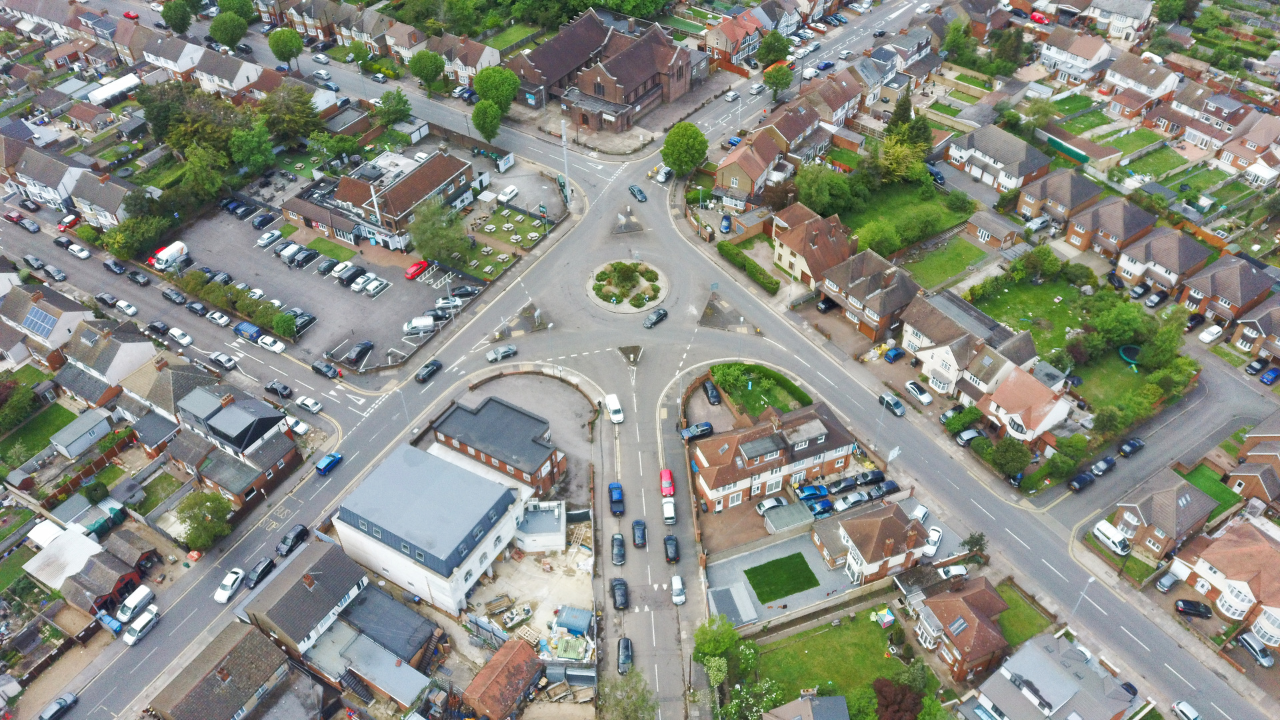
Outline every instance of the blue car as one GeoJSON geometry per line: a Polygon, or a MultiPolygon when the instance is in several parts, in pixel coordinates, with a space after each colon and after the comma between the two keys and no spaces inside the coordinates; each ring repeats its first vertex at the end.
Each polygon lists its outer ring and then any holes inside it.
{"type": "Polygon", "coordinates": [[[343,457],[340,453],[334,452],[326,455],[317,463],[316,470],[319,475],[326,475],[339,465],[343,457]]]}
{"type": "Polygon", "coordinates": [[[800,500],[804,501],[808,500],[824,498],[828,496],[828,489],[824,486],[816,485],[814,486],[807,486],[799,489],[797,495],[800,500]]]}
{"type": "Polygon", "coordinates": [[[286,73],[290,72],[290,66],[281,64],[274,67],[277,72],[286,73]]]}
{"type": "Polygon", "coordinates": [[[729,233],[731,229],[731,219],[730,215],[726,214],[722,218],[720,228],[721,233],[729,233]]]}
{"type": "Polygon", "coordinates": [[[732,147],[736,147],[741,141],[740,137],[735,136],[728,140],[728,144],[732,147]]]}
{"type": "Polygon", "coordinates": [[[820,71],[824,71],[834,67],[834,63],[830,61],[822,61],[815,67],[820,71]]]}
{"type": "Polygon", "coordinates": [[[1276,382],[1278,376],[1280,378],[1280,368],[1272,368],[1266,372],[1260,377],[1260,381],[1265,385],[1269,386],[1276,382]]]}
{"type": "Polygon", "coordinates": [[[891,364],[904,357],[907,354],[900,348],[895,347],[888,350],[884,356],[885,361],[891,364]]]}
{"type": "Polygon", "coordinates": [[[806,503],[806,504],[815,516],[824,513],[830,514],[834,508],[834,504],[829,500],[823,499],[806,503]]]}

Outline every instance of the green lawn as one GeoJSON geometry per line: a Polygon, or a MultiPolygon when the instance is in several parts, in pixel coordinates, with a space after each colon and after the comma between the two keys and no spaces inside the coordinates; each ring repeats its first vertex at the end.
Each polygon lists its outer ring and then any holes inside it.
{"type": "Polygon", "coordinates": [[[956,77],[960,82],[986,90],[990,90],[991,86],[989,82],[968,74],[961,73],[956,77]]]}
{"type": "Polygon", "coordinates": [[[1097,552],[1113,561],[1117,566],[1124,565],[1124,574],[1139,583],[1143,582],[1155,572],[1155,568],[1131,554],[1127,556],[1119,556],[1100,544],[1091,532],[1086,535],[1086,540],[1097,552]]]}
{"type": "Polygon", "coordinates": [[[326,256],[336,259],[341,262],[347,262],[357,254],[356,250],[342,246],[323,238],[317,238],[307,245],[308,248],[315,250],[326,256]]]}
{"type": "Polygon", "coordinates": [[[163,190],[177,184],[186,170],[186,163],[179,163],[171,155],[165,159],[145,169],[137,171],[129,180],[140,187],[154,186],[163,190]]]}
{"type": "Polygon", "coordinates": [[[1224,344],[1220,344],[1213,347],[1210,352],[1222,358],[1233,367],[1239,368],[1250,362],[1249,358],[1233,351],[1224,344]]]}
{"type": "Polygon", "coordinates": [[[184,483],[165,472],[144,486],[145,497],[142,503],[135,507],[135,511],[144,516],[154,510],[157,506],[180,488],[184,483]]]}
{"type": "Polygon", "coordinates": [[[1238,181],[1234,181],[1214,192],[1213,195],[1218,201],[1224,205],[1229,205],[1235,203],[1254,191],[1252,188],[1245,183],[1238,181]]]}
{"type": "Polygon", "coordinates": [[[1133,132],[1106,142],[1106,145],[1119,149],[1126,155],[1130,154],[1164,139],[1161,135],[1147,128],[1140,128],[1133,132]]]}
{"type": "Polygon", "coordinates": [[[0,526],[0,540],[9,536],[34,516],[34,512],[22,505],[17,506],[3,510],[0,515],[6,522],[3,526],[0,526]]]}
{"type": "Polygon", "coordinates": [[[1080,163],[1060,155],[1054,155],[1051,160],[1049,172],[1052,172],[1061,169],[1074,169],[1079,167],[1080,163]]]}
{"type": "Polygon", "coordinates": [[[965,271],[967,267],[985,256],[984,252],[972,243],[960,237],[953,237],[941,248],[931,251],[918,261],[905,264],[904,268],[911,272],[913,278],[924,288],[932,288],[965,271]]]}
{"type": "Polygon", "coordinates": [[[96,474],[95,480],[103,482],[108,488],[113,487],[125,474],[122,468],[113,464],[111,464],[96,474]]]}
{"type": "Polygon", "coordinates": [[[997,621],[1006,640],[1011,646],[1015,647],[1044,631],[1050,624],[1050,620],[1042,614],[1023,597],[1011,584],[1003,583],[996,588],[999,594],[1009,607],[997,617],[997,621]]]}
{"type": "Polygon", "coordinates": [[[1173,149],[1167,146],[1140,158],[1123,167],[1122,170],[1127,170],[1136,175],[1149,173],[1158,178],[1162,174],[1169,172],[1187,163],[1187,161],[1173,149]]]}
{"type": "Polygon", "coordinates": [[[1051,349],[1064,346],[1067,327],[1083,327],[1084,317],[1076,306],[1080,290],[1061,280],[1038,285],[1018,284],[995,297],[985,298],[976,304],[979,309],[1015,330],[1030,330],[1034,338],[1037,350],[1046,356],[1051,349]],[[1053,302],[1061,296],[1061,302],[1053,302]]]}
{"type": "Polygon", "coordinates": [[[1089,107],[1093,104],[1092,100],[1086,96],[1080,95],[1072,95],[1054,102],[1054,104],[1063,115],[1069,115],[1083,110],[1089,107]]]}
{"type": "Polygon", "coordinates": [[[834,147],[827,152],[828,160],[841,163],[850,168],[856,168],[860,161],[860,156],[849,150],[842,148],[836,148],[834,147]]]}
{"type": "Polygon", "coordinates": [[[951,117],[957,117],[962,110],[936,101],[929,106],[931,109],[951,117]]]}
{"type": "Polygon", "coordinates": [[[283,238],[287,238],[299,229],[295,226],[291,224],[286,223],[279,228],[283,238]]]}
{"type": "Polygon", "coordinates": [[[1089,130],[1111,123],[1113,120],[1102,112],[1098,110],[1080,116],[1059,125],[1068,132],[1078,136],[1089,130]]]}
{"type": "Polygon", "coordinates": [[[656,18],[656,23],[684,31],[693,35],[698,35],[705,30],[705,27],[684,19],[675,17],[670,15],[662,15],[656,18]]]}
{"type": "Polygon", "coordinates": [[[20,384],[28,387],[32,387],[37,384],[46,380],[51,380],[53,376],[42,371],[37,367],[33,365],[25,365],[12,373],[11,379],[16,381],[20,384]]]}
{"type": "Polygon", "coordinates": [[[1205,189],[1226,179],[1229,175],[1224,171],[1217,168],[1212,168],[1184,176],[1181,172],[1177,176],[1166,181],[1163,185],[1185,199],[1196,199],[1205,189]],[[1187,190],[1180,189],[1184,185],[1188,186],[1187,190]]]}
{"type": "Polygon", "coordinates": [[[13,582],[24,574],[22,566],[35,556],[35,552],[24,545],[20,545],[11,552],[9,556],[0,562],[0,589],[8,588],[13,582]]]}
{"type": "Polygon", "coordinates": [[[1129,391],[1139,389],[1145,383],[1148,373],[1140,371],[1135,374],[1130,365],[1122,360],[1117,351],[1111,350],[1095,361],[1083,366],[1077,366],[1073,372],[1082,378],[1083,382],[1077,391],[1092,404],[1099,407],[1114,404],[1129,391]]]}
{"type": "Polygon", "coordinates": [[[948,96],[949,98],[963,102],[967,104],[975,104],[980,98],[958,90],[951,90],[948,96]]]}
{"type": "Polygon", "coordinates": [[[1247,425],[1240,428],[1236,431],[1226,440],[1220,443],[1219,447],[1226,451],[1232,458],[1237,457],[1240,453],[1245,436],[1254,426],[1247,425]]]}
{"type": "Polygon", "coordinates": [[[1211,521],[1242,500],[1241,496],[1222,483],[1219,476],[1205,465],[1198,465],[1191,471],[1185,474],[1179,473],[1190,483],[1207,494],[1219,503],[1217,508],[1210,514],[1209,519],[1211,521]]]}
{"type": "Polygon", "coordinates": [[[487,39],[482,43],[488,46],[500,50],[530,35],[541,31],[538,27],[521,24],[516,24],[507,28],[502,32],[487,39]]]}
{"type": "Polygon", "coordinates": [[[7,457],[16,444],[21,443],[26,451],[20,460],[25,461],[46,447],[54,434],[75,420],[77,414],[56,403],[49,406],[0,441],[0,457],[7,457]]]}
{"type": "Polygon", "coordinates": [[[819,586],[819,582],[800,552],[747,569],[745,574],[759,601],[764,604],[819,586]]]}
{"type": "Polygon", "coordinates": [[[751,250],[757,242],[762,242],[769,245],[771,247],[773,247],[772,241],[766,233],[758,233],[737,243],[737,247],[745,251],[751,250]]]}
{"type": "MultiPolygon", "coordinates": [[[[873,200],[866,209],[859,213],[845,212],[840,215],[843,224],[856,232],[867,223],[879,219],[885,219],[896,222],[898,218],[922,205],[918,195],[919,190],[918,186],[903,184],[883,186],[875,192],[873,200]]],[[[936,203],[943,214],[942,228],[948,228],[967,219],[969,214],[954,212],[947,210],[940,197],[930,202],[936,203]]]]}

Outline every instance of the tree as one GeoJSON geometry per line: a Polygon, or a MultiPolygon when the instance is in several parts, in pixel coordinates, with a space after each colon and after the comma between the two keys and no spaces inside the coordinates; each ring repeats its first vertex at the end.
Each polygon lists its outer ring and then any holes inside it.
{"type": "Polygon", "coordinates": [[[315,131],[308,137],[310,144],[321,146],[330,157],[339,158],[355,154],[360,148],[359,138],[345,135],[333,135],[323,131],[315,131]]]}
{"type": "Polygon", "coordinates": [[[800,202],[822,216],[829,216],[846,210],[850,204],[851,196],[849,185],[845,175],[820,164],[810,164],[802,166],[796,177],[796,186],[800,202]]]}
{"type": "Polygon", "coordinates": [[[219,18],[224,14],[233,14],[241,18],[247,23],[258,17],[251,0],[218,0],[219,18]]]}
{"type": "Polygon", "coordinates": [[[172,0],[171,2],[165,3],[161,12],[161,18],[175,33],[180,34],[186,33],[192,22],[193,14],[187,3],[177,0],[172,0]]]}
{"type": "Polygon", "coordinates": [[[482,100],[474,106],[471,122],[476,129],[486,141],[491,143],[498,134],[500,129],[502,112],[494,102],[489,100],[482,100]]]}
{"type": "Polygon", "coordinates": [[[162,83],[157,85],[143,85],[138,88],[136,98],[145,111],[146,119],[153,135],[160,141],[166,141],[171,127],[183,119],[186,97],[191,92],[191,86],[186,83],[162,83]]]}
{"type": "Polygon", "coordinates": [[[272,327],[276,334],[290,339],[296,335],[296,320],[295,316],[284,313],[277,313],[273,320],[272,327]]]}
{"type": "Polygon", "coordinates": [[[1021,441],[1007,435],[995,444],[991,462],[997,471],[1008,477],[1013,477],[1024,471],[1031,461],[1031,453],[1021,441]]]}
{"type": "Polygon", "coordinates": [[[702,664],[708,657],[726,657],[731,650],[736,646],[740,639],[739,633],[725,615],[718,615],[707,620],[695,630],[693,660],[702,664]]]}
{"type": "Polygon", "coordinates": [[[267,95],[258,106],[259,117],[265,117],[266,128],[274,138],[280,141],[293,142],[300,138],[305,138],[323,127],[311,98],[312,92],[308,87],[291,83],[282,85],[267,95]]]}
{"type": "Polygon", "coordinates": [[[273,55],[281,62],[289,64],[303,53],[304,41],[296,30],[286,27],[275,29],[268,37],[268,45],[273,55]]]}
{"type": "Polygon", "coordinates": [[[1095,414],[1093,421],[1093,428],[1097,433],[1108,434],[1119,429],[1123,421],[1123,413],[1115,406],[1108,405],[1099,408],[1095,414]]]}
{"type": "Polygon", "coordinates": [[[901,669],[896,677],[896,681],[923,695],[927,691],[931,674],[927,665],[920,659],[911,660],[909,665],[901,669]]]}
{"type": "Polygon", "coordinates": [[[791,52],[791,45],[784,35],[773,29],[760,42],[755,55],[758,62],[766,68],[783,59],[791,52]]]}
{"type": "Polygon", "coordinates": [[[663,161],[676,177],[683,177],[691,172],[703,162],[707,155],[708,142],[705,136],[697,126],[688,122],[678,122],[668,133],[661,150],[663,161]]]}
{"type": "Polygon", "coordinates": [[[438,54],[428,50],[420,50],[410,58],[408,65],[410,73],[420,80],[429,93],[431,85],[438,80],[444,71],[445,63],[444,59],[438,54]]]}
{"type": "Polygon", "coordinates": [[[1029,101],[1027,108],[1027,123],[1036,128],[1042,128],[1057,115],[1058,110],[1052,101],[1045,98],[1037,98],[1029,101]]]}
{"type": "Polygon", "coordinates": [[[103,244],[111,254],[121,259],[127,259],[141,255],[157,247],[162,236],[169,228],[170,224],[168,218],[158,217],[129,217],[103,235],[103,244]]]}
{"type": "Polygon", "coordinates": [[[1188,313],[1184,308],[1179,307],[1167,318],[1161,326],[1143,346],[1138,362],[1145,368],[1152,370],[1164,369],[1179,357],[1185,336],[1183,331],[1188,313]]]}
{"type": "Polygon", "coordinates": [[[361,42],[355,42],[348,46],[349,53],[352,57],[352,61],[358,65],[361,65],[369,59],[370,53],[368,46],[361,42]]]}
{"type": "Polygon", "coordinates": [[[642,674],[638,672],[631,672],[616,678],[611,674],[601,680],[597,698],[598,712],[603,720],[650,720],[657,716],[658,705],[642,674]]]}
{"type": "Polygon", "coordinates": [[[901,248],[901,238],[895,226],[891,221],[881,218],[868,223],[858,230],[859,241],[862,246],[869,247],[883,257],[887,257],[901,248]]]}
{"type": "Polygon", "coordinates": [[[14,34],[8,31],[0,31],[0,48],[6,48],[17,43],[19,38],[14,34]]]}
{"type": "Polygon", "coordinates": [[[193,143],[186,151],[187,170],[183,177],[181,188],[203,202],[215,197],[222,186],[223,179],[221,171],[227,167],[227,157],[216,150],[212,150],[199,143],[193,143]]]}
{"type": "Polygon", "coordinates": [[[473,35],[478,19],[474,0],[445,0],[445,23],[454,35],[473,35]]]}
{"type": "MultiPolygon", "coordinates": [[[[124,198],[122,205],[126,215],[130,217],[151,216],[157,214],[157,205],[155,200],[143,190],[139,188],[128,193],[124,198]]],[[[85,227],[93,227],[86,225],[81,225],[76,232],[85,227]]],[[[78,235],[83,239],[87,239],[82,235],[78,235]]]]}
{"type": "Polygon", "coordinates": [[[954,190],[944,199],[944,206],[950,211],[963,214],[968,214],[973,212],[974,208],[974,202],[964,191],[954,190]]]}
{"type": "Polygon", "coordinates": [[[727,702],[716,713],[716,720],[756,720],[770,710],[779,706],[783,701],[783,690],[771,677],[758,682],[751,682],[744,679],[742,682],[735,684],[727,702]]]}
{"type": "Polygon", "coordinates": [[[209,34],[219,43],[231,47],[239,43],[246,33],[247,29],[247,22],[237,14],[221,12],[212,22],[209,28],[209,34]]]}
{"type": "Polygon", "coordinates": [[[978,554],[985,553],[987,546],[987,540],[984,533],[978,532],[973,532],[961,542],[961,546],[968,552],[978,554]]]}
{"type": "Polygon", "coordinates": [[[1154,321],[1137,303],[1119,302],[1104,311],[1096,314],[1090,319],[1090,325],[1102,335],[1109,347],[1114,347],[1143,341],[1149,333],[1149,324],[1154,321]]]}
{"type": "Polygon", "coordinates": [[[928,118],[921,114],[913,118],[903,130],[902,136],[905,141],[912,144],[922,146],[926,148],[926,154],[933,145],[933,136],[931,127],[928,118]]]}
{"type": "Polygon", "coordinates": [[[1014,27],[1004,33],[993,51],[993,59],[998,60],[1003,60],[1016,66],[1021,64],[1022,59],[1023,41],[1021,29],[1014,27]]]}
{"type": "Polygon", "coordinates": [[[452,208],[437,202],[429,202],[421,205],[415,210],[417,217],[408,229],[415,250],[425,259],[448,259],[455,253],[465,252],[470,247],[470,239],[466,236],[465,228],[452,208]]]}
{"type": "Polygon", "coordinates": [[[1201,12],[1200,16],[1192,23],[1192,27],[1198,30],[1207,31],[1215,30],[1220,27],[1225,26],[1231,26],[1232,22],[1229,16],[1220,8],[1215,5],[1204,8],[1201,12]]]}
{"type": "Polygon", "coordinates": [[[193,550],[205,550],[211,547],[220,539],[230,534],[233,528],[227,520],[233,509],[231,503],[219,493],[209,492],[190,492],[178,505],[176,513],[179,520],[186,528],[185,542],[193,550]]]}
{"type": "Polygon", "coordinates": [[[906,92],[901,92],[898,97],[891,116],[887,124],[887,129],[891,131],[908,124],[911,120],[913,116],[912,106],[910,100],[910,95],[906,92]]]}
{"type": "Polygon", "coordinates": [[[918,177],[922,174],[927,175],[923,162],[924,150],[919,146],[906,142],[899,138],[891,135],[887,137],[881,146],[880,151],[879,163],[884,182],[900,182],[912,177],[918,177]]]}
{"type": "Polygon", "coordinates": [[[1170,23],[1175,22],[1181,18],[1186,4],[1184,0],[1156,0],[1155,5],[1155,12],[1160,22],[1165,23],[1170,23]]]}
{"type": "Polygon", "coordinates": [[[411,116],[411,109],[409,102],[403,91],[398,88],[387,92],[381,96],[382,107],[378,108],[376,112],[377,124],[386,127],[405,121],[411,116]]]}
{"type": "Polygon", "coordinates": [[[982,419],[985,416],[981,409],[974,405],[965,408],[957,414],[947,419],[944,425],[947,432],[954,435],[968,428],[974,423],[982,419]]]}
{"type": "Polygon", "coordinates": [[[251,174],[256,175],[272,165],[275,160],[271,135],[266,126],[266,118],[260,115],[252,128],[245,130],[237,129],[233,131],[230,147],[231,158],[238,166],[247,168],[251,174]]]}
{"type": "Polygon", "coordinates": [[[708,678],[709,685],[713,688],[717,688],[724,683],[728,676],[728,663],[726,658],[722,657],[706,657],[703,662],[703,666],[708,678]]]}
{"type": "Polygon", "coordinates": [[[440,0],[409,0],[401,6],[397,19],[405,23],[417,25],[428,20],[435,20],[440,14],[441,5],[440,0]]]}
{"type": "Polygon", "coordinates": [[[877,713],[880,720],[915,720],[920,712],[922,696],[907,686],[895,682],[887,678],[879,678],[874,681],[872,686],[877,700],[877,713]]]}
{"type": "Polygon", "coordinates": [[[772,101],[777,102],[779,92],[789,88],[792,83],[794,78],[792,70],[785,65],[779,65],[765,71],[763,75],[763,82],[772,92],[772,101]]]}
{"type": "Polygon", "coordinates": [[[520,87],[520,79],[515,73],[505,67],[497,66],[491,66],[480,70],[473,79],[473,87],[482,100],[489,100],[494,102],[505,117],[520,87]]]}

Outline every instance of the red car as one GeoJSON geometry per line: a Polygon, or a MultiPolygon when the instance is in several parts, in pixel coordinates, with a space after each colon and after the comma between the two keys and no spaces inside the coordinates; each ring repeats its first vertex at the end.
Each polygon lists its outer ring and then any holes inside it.
{"type": "Polygon", "coordinates": [[[671,469],[665,469],[660,472],[661,494],[664,497],[671,497],[675,495],[673,475],[671,469]]]}
{"type": "Polygon", "coordinates": [[[58,223],[58,230],[64,232],[74,227],[78,224],[80,218],[74,215],[67,215],[58,223]]]}
{"type": "Polygon", "coordinates": [[[430,261],[423,260],[415,263],[407,269],[404,276],[406,280],[412,280],[423,274],[431,265],[430,261]]]}
{"type": "Polygon", "coordinates": [[[24,219],[24,216],[20,213],[16,211],[11,211],[4,214],[4,219],[12,223],[17,223],[24,219]]]}
{"type": "Polygon", "coordinates": [[[1039,12],[1034,12],[1030,14],[1030,19],[1034,22],[1038,24],[1048,24],[1048,20],[1046,16],[1039,12]]]}
{"type": "Polygon", "coordinates": [[[131,11],[126,11],[122,14],[125,18],[134,20],[139,19],[138,13],[131,11]]]}

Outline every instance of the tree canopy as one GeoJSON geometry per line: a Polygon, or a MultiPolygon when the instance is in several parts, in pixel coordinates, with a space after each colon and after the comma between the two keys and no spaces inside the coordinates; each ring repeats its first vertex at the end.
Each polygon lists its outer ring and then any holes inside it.
{"type": "Polygon", "coordinates": [[[520,87],[519,77],[509,69],[499,66],[491,66],[480,70],[473,79],[473,85],[476,92],[484,100],[492,100],[505,117],[520,87]]]}
{"type": "Polygon", "coordinates": [[[214,18],[209,28],[209,34],[218,42],[229,47],[233,47],[242,40],[247,31],[247,23],[245,19],[234,13],[220,12],[218,16],[214,18]]]}
{"type": "Polygon", "coordinates": [[[790,87],[794,79],[794,75],[791,69],[784,65],[780,65],[765,71],[763,75],[763,84],[772,91],[772,98],[776,103],[779,92],[785,90],[790,87]]]}
{"type": "Polygon", "coordinates": [[[193,13],[187,3],[181,0],[172,0],[164,5],[160,13],[162,19],[174,32],[179,34],[186,33],[192,23],[193,13]]]}
{"type": "Polygon", "coordinates": [[[785,36],[773,29],[760,42],[756,52],[756,60],[766,68],[785,58],[791,52],[791,45],[785,36]]]}
{"type": "Polygon", "coordinates": [[[265,117],[266,127],[276,140],[287,141],[309,137],[312,133],[324,127],[311,100],[312,92],[303,86],[295,84],[283,84],[267,95],[260,104],[258,109],[260,117],[265,117]]]}
{"type": "Polygon", "coordinates": [[[688,122],[678,122],[667,134],[661,152],[664,163],[671,169],[675,176],[682,177],[690,173],[705,160],[708,147],[708,142],[705,136],[697,126],[688,122]]]}
{"type": "Polygon", "coordinates": [[[304,47],[304,42],[300,34],[292,28],[283,27],[275,30],[268,36],[268,44],[272,53],[279,61],[287,64],[302,54],[304,47]]]}
{"type": "Polygon", "coordinates": [[[258,17],[256,10],[254,9],[252,0],[218,0],[219,18],[224,14],[234,14],[242,19],[247,23],[258,17]]]}
{"type": "Polygon", "coordinates": [[[424,259],[448,259],[453,253],[466,251],[470,244],[465,228],[459,217],[450,207],[434,202],[422,203],[415,211],[416,217],[408,229],[413,247],[424,259]]]}
{"type": "Polygon", "coordinates": [[[211,492],[191,492],[179,502],[176,512],[178,518],[186,529],[185,541],[192,550],[205,550],[211,547],[220,539],[230,534],[233,528],[227,520],[233,509],[231,503],[219,493],[211,492]]]}
{"type": "Polygon", "coordinates": [[[420,80],[429,92],[432,83],[439,79],[445,69],[445,61],[440,55],[429,50],[420,50],[411,57],[408,64],[409,72],[420,80]]]}
{"type": "Polygon", "coordinates": [[[272,165],[275,160],[271,135],[264,116],[259,116],[252,128],[233,130],[230,145],[231,159],[239,166],[248,168],[250,174],[257,175],[272,165]]]}
{"type": "Polygon", "coordinates": [[[407,96],[397,87],[396,89],[385,92],[381,97],[382,106],[376,110],[375,116],[377,124],[383,126],[390,126],[407,120],[411,115],[411,110],[407,96]]]}
{"type": "Polygon", "coordinates": [[[498,134],[500,129],[502,112],[492,100],[482,100],[474,106],[471,121],[476,129],[486,141],[491,143],[498,134]]]}

